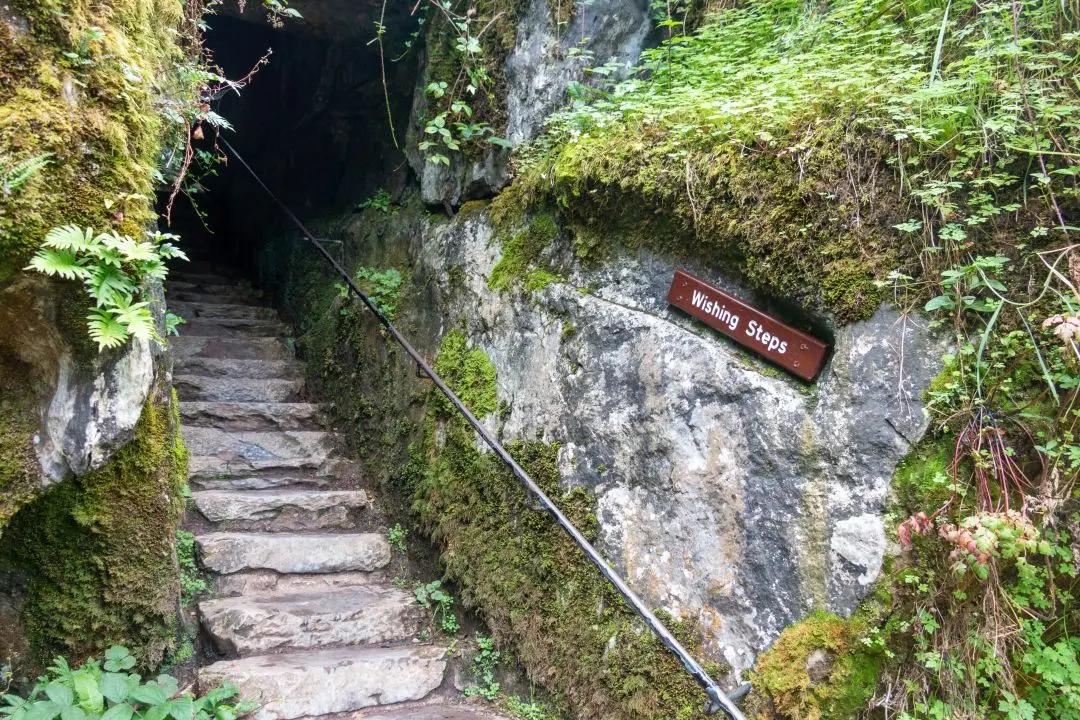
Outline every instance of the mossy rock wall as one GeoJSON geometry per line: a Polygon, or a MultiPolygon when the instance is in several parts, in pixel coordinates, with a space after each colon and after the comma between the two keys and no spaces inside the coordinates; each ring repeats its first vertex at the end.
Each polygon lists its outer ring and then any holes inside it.
{"type": "Polygon", "coordinates": [[[103,229],[109,226],[135,237],[153,220],[153,181],[167,128],[163,112],[168,94],[180,92],[180,83],[172,75],[182,55],[183,4],[172,0],[13,0],[0,15],[0,177],[24,161],[40,158],[48,164],[16,188],[7,187],[0,194],[0,283],[22,268],[50,228],[71,223],[103,229]]]}
{"type": "Polygon", "coordinates": [[[179,431],[178,405],[162,385],[144,407],[134,438],[103,468],[59,484],[17,513],[0,541],[0,572],[23,590],[22,621],[32,651],[27,664],[39,664],[59,653],[71,658],[87,657],[115,644],[126,644],[146,667],[157,667],[177,633],[178,579],[174,547],[176,531],[184,508],[183,492],[186,482],[186,454],[179,431]]]}
{"type": "MultiPolygon", "coordinates": [[[[30,645],[20,667],[27,670],[58,653],[79,658],[118,642],[130,646],[148,668],[157,664],[171,640],[176,596],[174,534],[182,504],[183,454],[174,407],[163,379],[166,356],[152,350],[155,378],[133,438],[98,469],[62,481],[42,471],[33,443],[43,441],[43,419],[59,382],[61,365],[71,369],[71,378],[92,388],[112,356],[100,356],[87,339],[85,291],[75,283],[45,281],[22,271],[50,228],[70,224],[139,237],[155,222],[155,184],[164,146],[183,140],[182,125],[167,120],[193,91],[177,70],[193,51],[191,5],[172,0],[13,0],[0,6],[0,316],[6,329],[0,347],[0,562],[6,605],[19,598],[24,638],[0,637],[0,642],[30,645]]],[[[6,662],[12,649],[0,646],[0,665],[6,662]]],[[[112,447],[131,437],[130,424],[112,447]]],[[[132,403],[132,419],[142,400],[132,403]]]]}

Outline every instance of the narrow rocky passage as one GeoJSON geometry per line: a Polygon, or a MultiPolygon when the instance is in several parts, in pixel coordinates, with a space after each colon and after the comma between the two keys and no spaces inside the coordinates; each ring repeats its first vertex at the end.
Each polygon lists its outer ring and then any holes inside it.
{"type": "Polygon", "coordinates": [[[262,303],[260,294],[210,267],[193,263],[167,285],[172,309],[188,320],[174,344],[174,384],[179,395],[184,438],[190,453],[190,481],[194,508],[186,524],[195,532],[201,565],[214,579],[214,597],[199,602],[198,613],[203,630],[222,659],[201,669],[199,682],[206,690],[225,679],[235,682],[244,697],[262,704],[256,720],[280,720],[351,712],[391,705],[363,718],[434,720],[498,718],[484,710],[447,702],[447,648],[418,640],[426,623],[425,613],[410,593],[394,586],[385,570],[391,561],[391,548],[369,494],[358,487],[356,466],[338,453],[319,404],[307,402],[301,368],[276,312],[262,303]]]}

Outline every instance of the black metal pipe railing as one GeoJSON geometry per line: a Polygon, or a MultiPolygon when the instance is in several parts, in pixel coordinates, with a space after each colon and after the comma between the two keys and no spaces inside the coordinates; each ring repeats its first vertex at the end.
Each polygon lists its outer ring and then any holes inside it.
{"type": "Polygon", "coordinates": [[[664,644],[681,662],[694,679],[703,687],[710,701],[709,713],[722,711],[732,720],[746,720],[743,714],[697,661],[681,644],[594,547],[498,441],[489,432],[434,370],[364,292],[359,289],[349,274],[297,217],[272,191],[237,151],[223,138],[218,139],[341,277],[350,289],[376,317],[390,335],[416,363],[419,373],[431,381],[507,466],[544,510],[548,512],[664,644]]]}

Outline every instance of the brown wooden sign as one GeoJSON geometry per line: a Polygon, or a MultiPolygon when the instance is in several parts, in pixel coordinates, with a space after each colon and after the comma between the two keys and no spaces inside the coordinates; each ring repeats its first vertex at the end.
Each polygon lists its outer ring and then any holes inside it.
{"type": "Polygon", "coordinates": [[[742,301],[683,270],[677,269],[667,297],[669,302],[726,335],[745,347],[761,355],[807,381],[812,381],[820,371],[824,363],[828,348],[826,344],[748,305],[742,301]]]}

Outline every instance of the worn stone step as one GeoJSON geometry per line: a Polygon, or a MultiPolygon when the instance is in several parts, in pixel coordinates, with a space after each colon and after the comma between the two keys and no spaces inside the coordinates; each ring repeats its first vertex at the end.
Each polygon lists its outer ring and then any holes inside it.
{"type": "Polygon", "coordinates": [[[293,348],[281,337],[211,337],[181,335],[171,340],[170,345],[176,358],[185,359],[190,357],[236,359],[241,360],[290,360],[294,358],[293,348]]]}
{"type": "Polygon", "coordinates": [[[384,648],[369,647],[303,651],[252,657],[215,663],[201,670],[199,676],[200,690],[205,691],[227,680],[236,684],[242,698],[261,704],[254,720],[282,720],[355,711],[368,707],[420,700],[436,689],[442,682],[446,666],[445,651],[438,646],[415,646],[384,648]]]}
{"type": "Polygon", "coordinates": [[[181,401],[221,401],[244,402],[286,403],[301,400],[304,394],[305,384],[302,379],[213,377],[204,375],[190,375],[185,373],[174,375],[173,382],[181,401]]]}
{"type": "Polygon", "coordinates": [[[246,319],[273,321],[278,320],[277,312],[272,308],[263,305],[189,302],[172,302],[169,309],[189,322],[197,318],[246,319]]]}
{"type": "Polygon", "coordinates": [[[219,378],[274,379],[296,379],[302,376],[303,368],[302,364],[295,360],[268,360],[262,359],[252,360],[193,357],[177,358],[174,364],[174,374],[201,375],[219,378]]]}
{"type": "Polygon", "coordinates": [[[409,641],[416,637],[424,625],[425,613],[412,594],[392,587],[362,586],[312,594],[286,594],[212,599],[199,604],[200,621],[220,653],[244,656],[285,650],[409,641]]]}
{"type": "Polygon", "coordinates": [[[272,472],[306,470],[318,475],[328,475],[336,472],[330,465],[332,451],[331,434],[320,431],[225,431],[218,428],[182,425],[182,435],[190,453],[189,464],[189,476],[202,478],[215,476],[230,477],[245,476],[257,471],[272,472]]]}
{"type": "Polygon", "coordinates": [[[235,285],[239,287],[244,287],[235,278],[228,276],[223,273],[197,267],[187,267],[170,272],[168,283],[172,285],[186,284],[191,285],[209,284],[214,285],[235,285]]]}
{"type": "Polygon", "coordinates": [[[211,337],[275,337],[287,335],[287,327],[278,320],[246,319],[228,318],[193,318],[182,325],[180,329],[183,334],[188,336],[211,337]]]}
{"type": "Polygon", "coordinates": [[[364,491],[277,490],[251,491],[206,490],[192,493],[193,502],[201,514],[209,521],[218,524],[222,529],[239,530],[284,531],[312,530],[355,527],[354,512],[369,506],[369,499],[364,491]]]}
{"type": "Polygon", "coordinates": [[[182,425],[181,430],[186,446],[192,455],[228,457],[237,460],[259,461],[292,458],[312,458],[321,462],[329,456],[332,450],[332,434],[322,431],[309,430],[286,431],[228,431],[216,428],[182,425]]]}
{"type": "Polygon", "coordinates": [[[193,426],[214,427],[224,430],[295,430],[310,429],[322,424],[327,409],[323,405],[311,403],[276,403],[185,401],[180,403],[180,411],[183,424],[193,426]]]}
{"type": "MultiPolygon", "coordinates": [[[[334,457],[321,459],[315,456],[284,457],[254,460],[225,455],[190,455],[188,480],[203,482],[215,480],[246,479],[265,477],[277,478],[290,475],[335,478],[339,481],[358,478],[358,470],[355,464],[343,458],[334,457]]],[[[272,483],[261,488],[282,487],[285,483],[272,483]]],[[[249,489],[260,489],[253,485],[249,485],[249,489]]]]}
{"type": "Polygon", "coordinates": [[[221,298],[244,296],[254,301],[262,300],[262,292],[228,278],[215,276],[189,276],[184,279],[180,279],[175,274],[165,281],[164,286],[166,293],[173,292],[197,292],[221,298]]]}
{"type": "Polygon", "coordinates": [[[331,476],[318,476],[313,473],[295,472],[286,472],[282,474],[221,476],[192,476],[190,480],[191,486],[197,489],[223,491],[251,491],[275,489],[316,488],[323,488],[329,484],[331,476]]]}
{"type": "Polygon", "coordinates": [[[411,704],[362,714],[363,720],[510,720],[506,717],[487,707],[483,706],[436,702],[425,704],[411,704]]]}
{"type": "Polygon", "coordinates": [[[379,570],[390,562],[391,553],[388,541],[383,535],[374,533],[346,534],[314,534],[215,532],[197,536],[196,540],[204,567],[215,573],[226,574],[250,570],[271,570],[281,573],[326,573],[379,570]]]}
{"type": "Polygon", "coordinates": [[[339,589],[378,584],[387,584],[390,580],[384,571],[377,570],[368,572],[345,572],[322,574],[285,574],[264,570],[253,570],[218,576],[214,583],[214,592],[216,597],[230,597],[275,594],[308,594],[333,591],[339,589]]]}
{"type": "Polygon", "coordinates": [[[257,292],[242,287],[226,286],[198,286],[196,290],[186,286],[178,288],[167,285],[165,289],[165,299],[169,306],[181,303],[209,303],[244,305],[265,305],[261,295],[257,292]]]}

